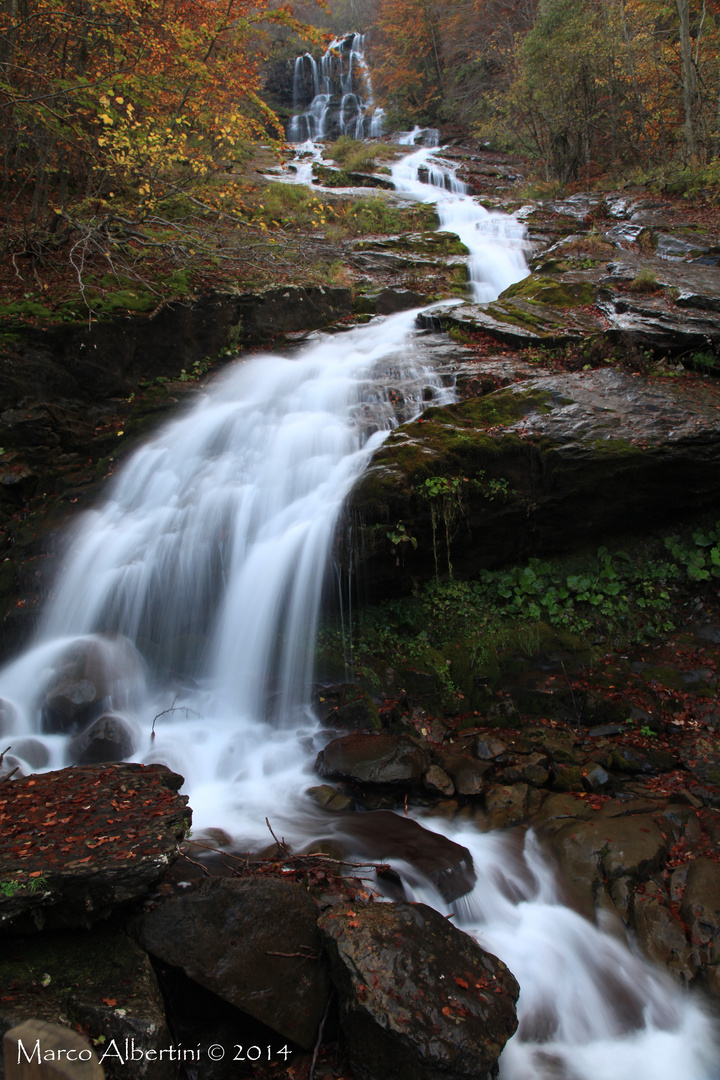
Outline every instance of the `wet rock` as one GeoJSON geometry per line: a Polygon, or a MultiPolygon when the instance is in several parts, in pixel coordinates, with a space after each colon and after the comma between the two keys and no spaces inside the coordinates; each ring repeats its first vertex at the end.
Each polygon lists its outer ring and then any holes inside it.
{"type": "Polygon", "coordinates": [[[13,740],[12,747],[15,754],[25,762],[32,770],[44,768],[48,764],[50,757],[48,749],[40,740],[28,737],[28,738],[17,739],[13,740]]]}
{"type": "Polygon", "coordinates": [[[550,776],[548,765],[548,761],[545,755],[540,753],[534,753],[520,758],[518,765],[519,779],[536,787],[543,787],[548,783],[550,776]]]}
{"type": "Polygon", "coordinates": [[[133,735],[126,721],[121,717],[108,712],[95,721],[71,742],[67,751],[68,763],[82,765],[121,761],[131,757],[136,748],[133,735]]]}
{"type": "Polygon", "coordinates": [[[321,327],[352,314],[352,298],[350,289],[331,286],[310,286],[302,287],[289,285],[285,286],[272,286],[254,293],[243,293],[236,297],[234,316],[236,343],[240,346],[268,343],[281,334],[321,327]]]}
{"type": "Polygon", "coordinates": [[[489,815],[489,825],[491,829],[502,828],[519,823],[525,819],[528,809],[528,785],[521,783],[506,786],[500,785],[488,788],[485,795],[485,805],[489,815]]]}
{"type": "Polygon", "coordinates": [[[130,641],[120,636],[113,637],[99,635],[78,640],[54,661],[54,673],[45,692],[42,707],[42,729],[49,733],[65,733],[77,731],[101,715],[106,705],[113,704],[117,707],[126,703],[131,692],[143,682],[143,662],[130,641]]]}
{"type": "Polygon", "coordinates": [[[451,902],[470,891],[477,882],[472,857],[468,849],[427,828],[410,818],[401,816],[386,810],[376,810],[361,814],[346,815],[337,821],[337,833],[346,849],[352,851],[361,858],[384,862],[404,862],[435,886],[446,901],[451,902]]]}
{"type": "Polygon", "coordinates": [[[180,968],[194,981],[284,1036],[306,1048],[312,1047],[326,1006],[329,986],[325,967],[320,958],[320,941],[316,924],[318,908],[306,890],[293,882],[261,878],[239,879],[226,878],[204,881],[190,893],[170,899],[143,918],[137,928],[138,940],[151,954],[166,963],[180,968]]]}
{"type": "Polygon", "coordinates": [[[497,1058],[517,1026],[515,1008],[519,987],[504,963],[481,949],[474,940],[451,925],[441,914],[422,904],[397,903],[337,909],[320,917],[319,925],[340,1002],[341,1023],[348,1044],[353,1072],[361,1080],[489,1080],[497,1076],[497,1058]]]}
{"type": "Polygon", "coordinates": [[[549,822],[537,830],[542,844],[552,852],[558,861],[563,881],[569,889],[575,906],[588,918],[593,918],[595,906],[600,888],[606,881],[609,885],[616,905],[623,908],[612,888],[614,882],[621,878],[634,885],[647,880],[654,871],[661,868],[667,855],[668,841],[651,815],[642,813],[611,815],[616,808],[602,809],[583,821],[577,820],[564,824],[561,819],[549,822]]]}
{"type": "Polygon", "coordinates": [[[356,302],[357,310],[362,313],[387,315],[412,308],[421,306],[427,301],[424,296],[412,290],[389,287],[376,292],[364,293],[356,302]]]}
{"type": "Polygon", "coordinates": [[[346,811],[352,808],[354,802],[349,796],[345,795],[330,785],[319,785],[308,789],[307,793],[313,800],[318,805],[324,809],[332,811],[346,811]]]}
{"type": "Polygon", "coordinates": [[[490,767],[489,763],[479,761],[467,755],[450,752],[440,752],[438,757],[442,767],[452,780],[458,794],[468,796],[480,796],[485,788],[485,775],[490,767]]]}
{"type": "Polygon", "coordinates": [[[445,796],[450,797],[455,793],[455,786],[450,776],[438,765],[432,765],[428,770],[423,778],[424,786],[429,790],[445,796]]]}
{"type": "MultiPolygon", "coordinates": [[[[363,550],[356,568],[372,589],[398,592],[412,587],[412,580],[435,575],[430,508],[419,492],[424,478],[440,475],[479,475],[507,482],[509,495],[503,500],[488,499],[480,484],[463,489],[463,516],[451,540],[450,555],[456,576],[476,576],[483,567],[524,560],[527,556],[561,552],[635,526],[644,528],[715,504],[720,497],[720,425],[716,390],[708,383],[699,394],[682,384],[630,376],[614,369],[542,376],[440,409],[431,407],[418,421],[400,425],[374,455],[371,467],[354,489],[349,504],[363,519],[363,550]],[[389,523],[404,522],[418,544],[406,551],[398,569],[386,543],[380,543],[389,523]]],[[[443,536],[436,542],[441,562],[447,558],[443,536]]],[[[542,715],[554,706],[547,694],[542,715]]]]}
{"type": "Polygon", "coordinates": [[[8,753],[4,753],[0,762],[0,779],[10,778],[17,779],[24,777],[26,773],[23,763],[17,756],[8,753]]]}
{"type": "Polygon", "coordinates": [[[595,761],[588,764],[584,773],[584,781],[586,789],[593,792],[599,792],[605,789],[609,783],[609,775],[603,767],[595,761]]]}
{"type": "Polygon", "coordinates": [[[556,771],[553,784],[556,790],[563,791],[584,791],[583,774],[581,769],[577,766],[570,766],[566,767],[559,767],[556,771]]]}
{"type": "Polygon", "coordinates": [[[688,927],[690,939],[694,947],[693,952],[695,961],[703,967],[709,988],[716,994],[720,994],[720,984],[717,978],[717,966],[720,962],[720,864],[703,856],[692,860],[689,867],[681,907],[681,916],[688,927]]]}
{"type": "MultiPolygon", "coordinates": [[[[0,955],[0,985],[13,990],[0,1004],[0,1034],[31,1016],[53,1023],[80,1025],[92,1039],[104,1039],[96,1045],[99,1055],[109,1052],[102,1064],[108,1080],[121,1080],[128,1075],[128,1068],[113,1051],[111,1040],[115,1040],[120,1055],[125,1056],[125,1039],[134,1040],[135,1046],[145,1052],[167,1050],[172,1042],[157,981],[148,956],[120,928],[101,926],[85,932],[49,932],[40,936],[8,938],[0,955]]],[[[140,1080],[173,1080],[176,1066],[165,1060],[143,1058],[132,1063],[132,1075],[140,1080]]]]}
{"type": "Polygon", "coordinates": [[[680,981],[685,984],[690,983],[697,973],[697,965],[692,956],[692,949],[688,942],[681,923],[671,912],[667,895],[656,882],[650,881],[643,891],[635,894],[633,926],[640,946],[648,959],[665,966],[680,981]]]}
{"type": "Polygon", "coordinates": [[[186,798],[177,793],[184,779],[163,766],[122,765],[84,766],[36,775],[0,787],[0,882],[9,886],[0,892],[0,927],[11,925],[23,933],[44,927],[83,927],[107,916],[113,908],[143,896],[177,857],[178,845],[191,821],[186,798]]]}
{"type": "Polygon", "coordinates": [[[418,744],[405,737],[385,734],[373,735],[360,733],[333,740],[319,753],[316,762],[317,772],[324,777],[336,777],[374,785],[411,785],[420,781],[426,766],[425,754],[418,744]]]}
{"type": "Polygon", "coordinates": [[[475,752],[477,757],[482,760],[488,761],[501,755],[506,751],[507,747],[503,741],[493,736],[479,736],[475,745],[475,752]]]}

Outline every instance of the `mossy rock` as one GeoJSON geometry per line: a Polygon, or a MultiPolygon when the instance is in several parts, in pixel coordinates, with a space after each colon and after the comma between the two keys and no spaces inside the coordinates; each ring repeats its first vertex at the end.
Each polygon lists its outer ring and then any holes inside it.
{"type": "Polygon", "coordinates": [[[569,282],[539,275],[533,274],[510,286],[500,294],[499,301],[505,301],[512,298],[521,298],[527,301],[532,301],[555,307],[570,308],[593,304],[596,299],[596,287],[588,282],[569,282]]]}

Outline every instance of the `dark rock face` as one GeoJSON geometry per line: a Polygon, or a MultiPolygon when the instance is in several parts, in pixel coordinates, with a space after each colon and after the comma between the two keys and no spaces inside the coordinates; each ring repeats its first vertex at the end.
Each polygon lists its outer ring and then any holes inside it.
{"type": "Polygon", "coordinates": [[[518,1025],[514,1006],[520,989],[505,964],[486,952],[434,910],[422,904],[399,903],[335,909],[324,914],[318,922],[340,1000],[342,1026],[349,1046],[352,1068],[359,1080],[490,1080],[498,1075],[497,1057],[518,1025]]]}
{"type": "MultiPolygon", "coordinates": [[[[97,1046],[98,1055],[109,1049],[103,1064],[107,1080],[121,1080],[129,1071],[113,1052],[109,1042],[114,1039],[120,1053],[124,1055],[126,1039],[132,1040],[142,1052],[166,1050],[171,1044],[158,985],[148,956],[123,932],[114,927],[101,926],[88,932],[59,932],[5,940],[0,958],[0,986],[13,988],[11,996],[0,1003],[0,1035],[31,1015],[50,1023],[80,1024],[94,1040],[104,1036],[104,1042],[97,1046]]],[[[176,1067],[166,1059],[149,1060],[144,1057],[132,1062],[132,1075],[139,1080],[173,1080],[176,1067]]]]}
{"type": "Polygon", "coordinates": [[[139,925],[138,934],[142,946],[165,963],[182,968],[190,978],[282,1035],[307,1048],[312,1048],[328,997],[328,977],[320,957],[316,904],[302,886],[276,879],[222,879],[205,882],[187,895],[171,899],[146,916],[139,925]]]}
{"type": "Polygon", "coordinates": [[[177,793],[184,779],[161,765],[126,764],[105,766],[85,766],[32,776],[4,784],[0,790],[0,881],[8,886],[0,895],[0,925],[31,931],[47,925],[57,927],[87,927],[118,906],[143,896],[177,856],[179,843],[191,821],[186,798],[177,793]]]}
{"type": "Polygon", "coordinates": [[[441,409],[432,407],[417,421],[400,426],[385,442],[350,497],[350,506],[364,524],[359,571],[369,589],[395,592],[435,573],[434,550],[442,573],[449,559],[457,576],[476,576],[483,567],[520,561],[529,556],[561,552],[621,530],[661,523],[715,504],[720,498],[720,396],[714,387],[705,385],[701,394],[688,387],[629,376],[613,369],[540,377],[441,409]],[[446,504],[437,499],[436,527],[433,531],[431,502],[422,486],[428,477],[469,478],[446,504]],[[400,564],[385,538],[388,525],[400,522],[418,545],[405,544],[400,564]],[[446,530],[441,516],[447,512],[449,526],[446,530]]]}
{"type": "Polygon", "coordinates": [[[333,740],[319,753],[316,764],[317,770],[322,777],[340,777],[368,784],[400,784],[409,785],[419,782],[425,769],[425,755],[423,749],[415,742],[405,737],[382,734],[377,735],[358,733],[333,740]]]}

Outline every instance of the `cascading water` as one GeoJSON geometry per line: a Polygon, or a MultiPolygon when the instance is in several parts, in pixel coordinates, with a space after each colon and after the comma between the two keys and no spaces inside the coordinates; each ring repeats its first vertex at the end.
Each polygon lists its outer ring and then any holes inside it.
{"type": "MultiPolygon", "coordinates": [[[[101,708],[121,714],[136,746],[135,760],[161,761],[185,776],[196,829],[220,825],[242,848],[265,846],[267,816],[293,846],[344,828],[342,823],[315,807],[304,794],[321,741],[308,702],[314,637],[332,537],[344,499],[372,453],[395,423],[420,412],[429,393],[440,404],[452,397],[422,363],[422,339],[413,333],[416,313],[409,311],[335,337],[326,336],[293,357],[263,356],[237,364],[208,388],[205,398],[138,451],[116,480],[104,505],[84,516],[71,543],[67,564],[34,647],[0,673],[0,695],[16,709],[8,740],[26,768],[42,759],[48,768],[65,765],[70,735],[50,732],[41,702],[72,654],[90,657],[105,683],[101,708]]],[[[712,1022],[699,1003],[631,951],[620,935],[603,932],[563,905],[531,833],[518,850],[517,831],[486,835],[444,824],[443,833],[471,850],[478,880],[472,892],[454,903],[455,922],[504,959],[520,981],[519,1028],[500,1059],[503,1080],[718,1080],[718,1049],[712,1022]]],[[[498,223],[462,191],[448,168],[426,146],[395,166],[396,183],[413,198],[436,201],[443,226],[459,233],[471,249],[474,296],[489,298],[525,273],[520,226],[498,223]],[[504,252],[503,236],[516,246],[504,252]]],[[[440,894],[414,868],[393,862],[406,880],[409,895],[450,913],[440,894]]],[[[438,828],[434,818],[423,818],[425,827],[438,828]]]]}
{"type": "MultiPolygon", "coordinates": [[[[392,177],[396,191],[417,201],[435,204],[442,228],[457,234],[469,250],[468,275],[472,297],[477,303],[495,300],[500,292],[527,275],[528,271],[524,253],[525,241],[525,227],[511,215],[489,211],[469,195],[467,185],[458,179],[455,169],[437,156],[443,152],[431,145],[425,146],[402,158],[392,166],[392,177]]],[[[420,133],[418,128],[407,136],[407,143],[412,144],[420,133]]]]}
{"type": "Polygon", "coordinates": [[[345,135],[358,139],[382,135],[383,110],[375,106],[370,72],[365,55],[365,35],[353,34],[336,39],[328,46],[319,63],[309,53],[296,59],[294,72],[293,103],[296,113],[307,101],[312,86],[312,99],[306,109],[291,118],[287,130],[287,139],[294,144],[334,138],[345,135]]]}

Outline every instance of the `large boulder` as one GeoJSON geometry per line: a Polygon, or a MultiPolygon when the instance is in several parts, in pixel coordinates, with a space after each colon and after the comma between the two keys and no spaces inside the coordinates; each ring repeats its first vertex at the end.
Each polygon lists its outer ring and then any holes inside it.
{"type": "Polygon", "coordinates": [[[498,1057],[517,1026],[515,1006],[519,991],[518,984],[504,964],[434,910],[422,904],[396,903],[334,908],[323,914],[318,923],[330,962],[332,977],[339,994],[342,1027],[348,1043],[352,1068],[357,1080],[490,1080],[498,1075],[498,1057]]]}
{"type": "Polygon", "coordinates": [[[65,733],[74,732],[88,725],[100,715],[107,706],[122,707],[136,688],[143,684],[144,670],[143,662],[132,643],[120,635],[93,635],[76,641],[56,658],[49,684],[45,689],[42,704],[42,729],[49,733],[65,733]]]}
{"type": "Polygon", "coordinates": [[[305,889],[292,882],[269,878],[225,878],[206,881],[190,893],[170,899],[142,919],[137,932],[142,946],[164,963],[181,968],[189,978],[287,1038],[308,1049],[313,1046],[327,1002],[329,986],[326,968],[320,957],[320,941],[316,925],[318,907],[305,889]]]}
{"type": "Polygon", "coordinates": [[[30,931],[45,926],[84,927],[108,915],[113,908],[143,896],[177,857],[179,844],[192,820],[186,797],[177,793],[184,779],[161,765],[124,764],[84,766],[27,777],[0,785],[0,926],[30,931]]]}
{"type": "Polygon", "coordinates": [[[544,375],[445,407],[430,407],[418,420],[398,426],[380,448],[350,497],[350,510],[363,523],[362,542],[356,544],[352,569],[378,594],[412,588],[417,579],[452,569],[456,576],[475,576],[483,569],[545,553],[557,554],[630,528],[659,524],[716,504],[720,498],[720,398],[714,385],[652,380],[610,369],[544,375]],[[404,544],[400,555],[387,539],[390,526],[396,532],[400,526],[413,543],[404,544]]]}
{"type": "Polygon", "coordinates": [[[410,738],[385,734],[356,733],[333,740],[317,755],[316,768],[321,776],[342,778],[365,784],[380,785],[400,785],[407,786],[419,783],[426,768],[426,755],[422,747],[410,738]]]}

